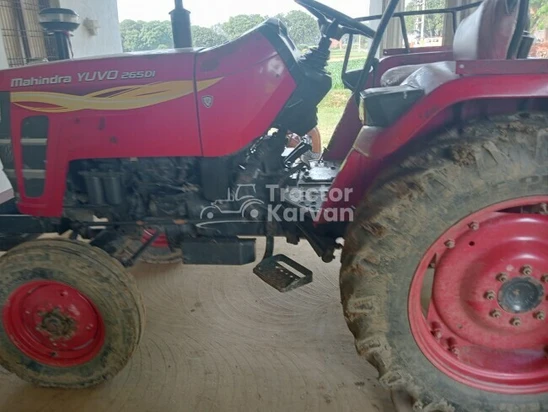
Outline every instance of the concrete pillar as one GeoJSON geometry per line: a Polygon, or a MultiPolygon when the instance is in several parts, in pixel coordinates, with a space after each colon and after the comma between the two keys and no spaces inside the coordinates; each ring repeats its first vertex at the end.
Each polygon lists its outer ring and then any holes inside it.
{"type": "MultiPolygon", "coordinates": [[[[380,54],[381,56],[384,49],[399,48],[403,47],[403,38],[401,30],[401,25],[399,19],[392,19],[383,38],[381,45],[380,54]]],[[[378,15],[383,13],[389,1],[390,0],[370,0],[369,15],[378,15]]],[[[396,9],[396,12],[405,10],[405,0],[401,0],[396,9]]],[[[379,21],[377,21],[370,24],[371,28],[377,29],[379,21]]]]}
{"type": "Polygon", "coordinates": [[[81,22],[81,26],[74,34],[72,38],[72,45],[75,58],[102,55],[117,54],[122,52],[122,46],[118,15],[117,0],[95,0],[91,1],[81,0],[58,0],[59,7],[68,8],[73,10],[80,15],[81,22]]]}
{"type": "MultiPolygon", "coordinates": [[[[385,34],[381,47],[381,52],[386,49],[399,48],[403,48],[403,40],[401,24],[399,19],[395,19],[393,18],[390,23],[385,34]]],[[[400,12],[405,10],[405,0],[400,0],[395,12],[400,12]]],[[[384,11],[390,0],[382,0],[383,6],[384,11]]],[[[372,0],[377,1],[379,0],[372,0]]]]}

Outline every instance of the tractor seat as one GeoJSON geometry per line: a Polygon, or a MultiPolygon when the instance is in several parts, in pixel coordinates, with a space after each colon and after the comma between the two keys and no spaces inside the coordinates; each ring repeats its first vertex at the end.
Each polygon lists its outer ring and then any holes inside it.
{"type": "MultiPolygon", "coordinates": [[[[485,0],[476,11],[461,22],[456,31],[453,46],[453,53],[456,61],[467,60],[503,60],[512,54],[510,50],[514,37],[518,32],[519,0],[485,0]]],[[[368,89],[361,93],[362,102],[365,109],[365,117],[369,126],[386,127],[391,125],[421,98],[434,90],[443,84],[458,78],[455,61],[448,61],[419,65],[398,67],[400,73],[409,73],[401,85],[368,89]]],[[[390,70],[384,74],[389,74],[390,70]]]]}
{"type": "MultiPolygon", "coordinates": [[[[518,33],[519,0],[486,0],[469,16],[463,20],[457,28],[454,38],[453,49],[455,60],[503,60],[509,57],[515,57],[519,46],[519,39],[523,33],[518,33]]],[[[388,70],[381,77],[380,85],[386,87],[400,85],[411,75],[422,67],[429,64],[399,66],[388,70]]]]}

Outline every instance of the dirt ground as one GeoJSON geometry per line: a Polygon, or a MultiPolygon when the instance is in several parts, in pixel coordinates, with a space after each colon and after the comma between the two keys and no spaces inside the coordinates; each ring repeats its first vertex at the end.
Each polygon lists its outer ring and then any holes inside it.
{"type": "MultiPolygon", "coordinates": [[[[327,265],[322,263],[305,243],[298,247],[286,246],[280,241],[276,251],[297,259],[314,271],[315,279],[313,284],[287,294],[280,294],[252,274],[252,267],[197,267],[174,265],[162,268],[142,264],[134,270],[145,298],[148,320],[143,342],[127,368],[111,382],[93,390],[73,391],[38,389],[24,383],[0,368],[0,412],[19,412],[88,411],[92,412],[221,411],[338,411],[382,412],[394,410],[389,395],[376,381],[376,371],[356,355],[351,336],[346,327],[341,311],[338,287],[338,262],[327,265]]],[[[263,253],[259,245],[258,255],[263,253]]]]}

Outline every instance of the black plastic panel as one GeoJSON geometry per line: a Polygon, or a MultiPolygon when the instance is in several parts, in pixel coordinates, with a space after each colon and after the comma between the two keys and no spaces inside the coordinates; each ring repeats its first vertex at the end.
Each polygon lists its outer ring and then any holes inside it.
{"type": "Polygon", "coordinates": [[[405,85],[400,86],[383,87],[367,89],[361,93],[361,110],[365,112],[365,124],[368,126],[381,127],[388,127],[392,125],[420,99],[425,95],[424,90],[405,85]]]}
{"type": "Polygon", "coordinates": [[[183,252],[183,259],[185,264],[204,265],[244,265],[256,261],[255,239],[223,238],[204,238],[202,239],[193,239],[185,240],[181,245],[183,252]]]}

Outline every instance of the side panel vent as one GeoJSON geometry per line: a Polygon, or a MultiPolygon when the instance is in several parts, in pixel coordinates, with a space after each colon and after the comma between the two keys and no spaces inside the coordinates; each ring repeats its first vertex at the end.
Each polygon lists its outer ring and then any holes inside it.
{"type": "Polygon", "coordinates": [[[24,119],[21,126],[21,146],[23,162],[23,172],[25,191],[25,195],[29,197],[38,197],[42,196],[45,187],[46,161],[49,120],[47,116],[32,116],[24,119]]]}

